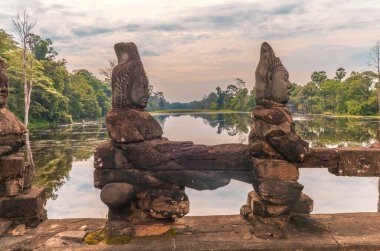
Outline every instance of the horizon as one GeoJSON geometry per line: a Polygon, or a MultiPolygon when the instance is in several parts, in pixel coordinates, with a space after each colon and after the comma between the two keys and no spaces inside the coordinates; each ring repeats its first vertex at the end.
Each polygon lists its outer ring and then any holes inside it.
{"type": "Polygon", "coordinates": [[[7,0],[0,2],[0,20],[2,28],[14,36],[11,18],[24,10],[28,11],[32,19],[38,22],[33,32],[44,38],[51,38],[59,59],[66,58],[68,70],[87,69],[99,78],[98,69],[107,66],[107,60],[116,58],[113,49],[114,43],[133,41],[138,46],[146,72],[155,90],[163,92],[169,102],[188,102],[201,99],[203,95],[215,90],[218,85],[224,88],[236,78],[241,78],[246,82],[249,89],[253,89],[254,73],[259,57],[259,49],[263,41],[269,42],[290,73],[290,80],[298,84],[308,83],[312,71],[325,70],[330,78],[334,76],[336,68],[344,67],[348,72],[369,70],[366,61],[371,47],[379,40],[380,20],[380,2],[376,1],[359,2],[355,1],[290,1],[285,4],[274,1],[241,1],[237,3],[230,1],[195,1],[177,4],[171,0],[158,1],[154,0],[137,3],[133,1],[102,1],[96,6],[89,1],[54,1],[32,0],[27,2],[19,0],[7,0]]]}

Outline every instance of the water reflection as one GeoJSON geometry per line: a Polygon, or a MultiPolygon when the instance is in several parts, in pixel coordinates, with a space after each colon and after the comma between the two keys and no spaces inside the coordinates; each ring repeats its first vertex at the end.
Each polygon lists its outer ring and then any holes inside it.
{"type": "MultiPolygon", "coordinates": [[[[35,185],[47,187],[49,201],[47,207],[49,218],[82,217],[105,217],[106,208],[99,199],[99,190],[93,187],[93,151],[96,145],[108,138],[104,121],[82,125],[75,125],[43,130],[34,130],[30,131],[30,137],[36,171],[35,185]]],[[[330,174],[324,169],[301,169],[300,181],[305,187],[305,193],[311,196],[315,202],[315,213],[349,212],[362,211],[377,211],[379,195],[378,178],[363,178],[337,177],[330,174]],[[346,198],[350,193],[350,199],[346,198]]],[[[228,143],[247,143],[251,119],[248,113],[214,114],[161,115],[155,116],[164,129],[164,136],[172,140],[186,141],[191,139],[194,143],[210,145],[228,143]]],[[[379,126],[378,119],[338,118],[316,118],[294,117],[298,133],[314,146],[325,146],[329,147],[344,146],[366,146],[376,141],[376,131],[379,126]]],[[[245,202],[247,193],[252,189],[252,185],[236,180],[231,181],[229,185],[213,191],[198,191],[190,189],[185,190],[190,199],[190,215],[223,214],[237,214],[241,205],[245,202]]]]}
{"type": "Polygon", "coordinates": [[[101,122],[100,123],[85,125],[73,125],[61,127],[53,129],[37,130],[32,130],[30,133],[31,148],[33,153],[36,176],[34,183],[36,185],[46,187],[48,198],[53,200],[57,198],[59,188],[68,180],[70,180],[70,173],[73,162],[88,160],[93,154],[94,147],[99,143],[108,138],[107,132],[101,122]]]}

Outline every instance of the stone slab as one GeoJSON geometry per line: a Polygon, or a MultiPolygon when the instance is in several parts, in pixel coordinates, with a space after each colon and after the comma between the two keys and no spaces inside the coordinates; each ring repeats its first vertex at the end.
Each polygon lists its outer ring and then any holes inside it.
{"type": "Polygon", "coordinates": [[[339,176],[360,176],[364,177],[369,176],[373,176],[380,177],[380,148],[342,148],[338,149],[339,157],[339,163],[337,168],[334,173],[339,176]]]}
{"type": "Polygon", "coordinates": [[[34,217],[40,215],[44,210],[44,205],[46,204],[46,200],[45,189],[37,187],[32,187],[30,191],[26,194],[20,194],[14,197],[0,197],[0,218],[6,218],[10,219],[15,218],[34,217]]]}
{"type": "MultiPolygon", "coordinates": [[[[179,219],[173,225],[176,229],[176,236],[162,238],[152,237],[135,238],[127,245],[112,245],[100,244],[91,246],[82,244],[53,250],[362,250],[378,250],[380,246],[380,215],[376,213],[352,213],[345,214],[311,215],[308,222],[304,222],[299,229],[288,231],[286,238],[282,239],[262,239],[252,236],[249,229],[250,225],[238,215],[212,216],[190,216],[179,219]]],[[[105,219],[65,219],[59,220],[53,219],[46,221],[22,236],[13,237],[7,236],[0,237],[0,250],[17,249],[26,249],[51,250],[53,249],[45,246],[46,241],[61,232],[70,231],[78,231],[83,224],[87,226],[86,234],[104,228],[105,219]]]]}

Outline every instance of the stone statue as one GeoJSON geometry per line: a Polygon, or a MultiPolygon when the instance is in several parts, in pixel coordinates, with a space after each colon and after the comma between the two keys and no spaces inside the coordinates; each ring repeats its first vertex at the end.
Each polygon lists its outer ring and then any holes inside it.
{"type": "Polygon", "coordinates": [[[0,57],[0,157],[4,156],[11,153],[17,152],[25,143],[24,139],[24,135],[26,132],[25,126],[16,118],[16,116],[7,109],[8,91],[8,78],[6,74],[5,68],[5,64],[4,60],[0,57]]]}
{"type": "Polygon", "coordinates": [[[32,186],[31,182],[33,177],[32,166],[24,161],[24,153],[18,151],[25,143],[25,136],[27,132],[26,128],[17,118],[14,114],[10,112],[6,106],[8,97],[8,80],[5,69],[5,62],[0,57],[0,220],[3,219],[11,221],[15,224],[25,224],[28,226],[34,226],[46,219],[46,211],[43,206],[46,204],[45,189],[32,186]]]}
{"type": "MultiPolygon", "coordinates": [[[[243,170],[251,170],[251,163],[249,150],[246,145],[238,144],[229,144],[213,146],[197,145],[190,141],[171,141],[162,137],[162,129],[156,120],[145,110],[149,96],[148,81],[135,43],[117,43],[115,49],[118,59],[118,65],[113,69],[112,84],[112,108],[107,115],[106,121],[109,134],[111,140],[97,146],[94,157],[94,187],[101,189],[100,199],[109,207],[106,229],[109,235],[130,234],[135,225],[158,222],[169,223],[189,213],[189,201],[185,191],[185,187],[201,190],[212,189],[226,185],[230,182],[231,171],[243,170]]],[[[251,174],[240,179],[250,180],[251,174]]]]}
{"type": "Polygon", "coordinates": [[[160,138],[163,132],[159,124],[145,109],[147,105],[149,97],[149,83],[142,64],[136,45],[133,43],[119,43],[115,45],[115,51],[118,59],[118,63],[113,70],[112,75],[112,108],[107,115],[107,128],[111,139],[116,142],[122,143],[141,142],[145,140],[160,138]]]}
{"type": "Polygon", "coordinates": [[[296,212],[309,213],[312,208],[312,203],[311,199],[302,193],[303,186],[297,182],[299,175],[297,166],[293,162],[298,162],[302,161],[308,151],[308,143],[302,140],[295,132],[295,126],[290,112],[285,106],[289,100],[291,84],[289,80],[289,73],[283,65],[278,57],[276,57],[272,48],[268,43],[264,42],[261,47],[260,58],[255,74],[256,78],[256,101],[257,105],[253,110],[252,114],[253,120],[249,140],[249,144],[255,173],[257,180],[254,185],[255,191],[249,193],[247,204],[242,207],[242,214],[255,225],[260,219],[271,217],[287,221],[290,214],[296,212]]]}

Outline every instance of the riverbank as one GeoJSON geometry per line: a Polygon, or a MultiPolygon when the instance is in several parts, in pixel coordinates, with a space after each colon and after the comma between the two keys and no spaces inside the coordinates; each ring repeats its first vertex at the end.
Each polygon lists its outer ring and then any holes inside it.
{"type": "Polygon", "coordinates": [[[89,245],[84,243],[84,239],[91,234],[99,231],[104,227],[105,219],[54,219],[48,220],[33,229],[27,229],[24,233],[10,229],[5,232],[6,225],[0,221],[0,250],[343,250],[380,250],[380,213],[350,213],[348,214],[330,214],[312,215],[309,220],[295,221],[297,228],[287,231],[285,238],[279,239],[272,238],[266,239],[260,239],[251,234],[249,225],[238,215],[214,216],[192,216],[179,219],[174,223],[169,225],[162,224],[139,226],[134,237],[127,240],[128,244],[118,245],[108,245],[104,243],[89,245]],[[167,229],[172,229],[168,235],[167,229]],[[12,231],[16,235],[12,237],[12,231]]]}

